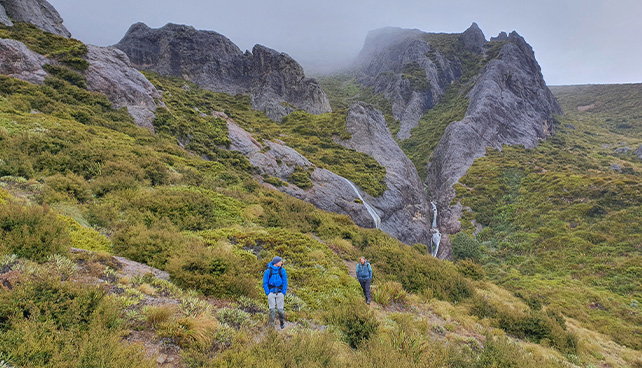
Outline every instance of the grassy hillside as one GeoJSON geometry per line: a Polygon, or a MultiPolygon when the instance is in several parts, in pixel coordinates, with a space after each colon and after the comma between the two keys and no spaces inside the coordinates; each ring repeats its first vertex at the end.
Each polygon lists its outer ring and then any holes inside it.
{"type": "MultiPolygon", "coordinates": [[[[522,293],[514,295],[490,282],[487,276],[513,289],[490,268],[466,259],[455,263],[433,259],[420,246],[410,247],[377,230],[357,228],[350,218],[317,210],[311,205],[262,186],[245,158],[228,150],[226,124],[208,113],[222,110],[261,139],[278,137],[310,158],[358,182],[374,191],[383,172],[363,155],[344,163],[345,152],[327,137],[345,134],[341,112],[316,117],[296,112],[281,124],[272,123],[263,114],[250,110],[247,98],[215,94],[178,80],[149,75],[150,80],[163,91],[167,109],[159,109],[155,123],[156,135],[135,126],[125,110],[114,110],[104,96],[84,90],[80,72],[65,67],[41,87],[0,75],[0,367],[152,367],[164,360],[169,366],[206,367],[352,366],[365,367],[562,367],[577,365],[630,366],[640,359],[639,351],[628,349],[595,332],[600,327],[591,320],[568,319],[568,310],[522,293]],[[265,298],[261,288],[262,271],[275,254],[284,257],[290,283],[286,304],[287,329],[278,334],[266,327],[265,298]],[[348,269],[361,253],[371,260],[375,272],[373,305],[367,308],[348,269]],[[170,282],[149,274],[133,277],[113,255],[119,255],[169,272],[170,282]]],[[[42,33],[40,39],[56,45],[57,37],[42,33]]],[[[626,329],[636,320],[634,315],[620,324],[626,329]]],[[[611,292],[616,301],[624,296],[611,292]]]]}
{"type": "Polygon", "coordinates": [[[638,133],[642,128],[642,110],[637,103],[642,89],[641,85],[558,87],[552,89],[564,109],[556,135],[532,150],[508,146],[502,152],[492,151],[476,162],[456,187],[458,200],[471,211],[464,213],[463,223],[468,235],[460,234],[453,241],[455,256],[462,258],[471,257],[481,262],[490,278],[534,303],[563,308],[565,314],[581,322],[587,327],[608,335],[621,344],[640,350],[642,346],[642,308],[642,233],[642,162],[630,153],[616,154],[613,149],[624,146],[637,148],[642,142],[638,133]],[[612,164],[620,165],[621,172],[611,169],[612,164]],[[475,224],[482,224],[483,230],[476,229],[475,224]]]}

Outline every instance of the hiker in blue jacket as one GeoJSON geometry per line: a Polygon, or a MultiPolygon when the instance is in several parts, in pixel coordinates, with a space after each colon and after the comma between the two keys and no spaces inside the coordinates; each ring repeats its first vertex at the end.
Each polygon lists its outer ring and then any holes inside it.
{"type": "Polygon", "coordinates": [[[283,262],[281,257],[276,256],[268,265],[263,277],[263,287],[265,292],[268,297],[269,313],[269,323],[273,328],[275,324],[275,305],[279,316],[281,329],[284,329],[284,299],[287,289],[287,275],[286,271],[282,266],[283,262]]]}
{"type": "Polygon", "coordinates": [[[367,304],[370,304],[371,298],[370,288],[372,276],[372,269],[370,263],[366,261],[365,257],[361,257],[359,263],[357,264],[356,271],[357,278],[362,288],[367,304]]]}

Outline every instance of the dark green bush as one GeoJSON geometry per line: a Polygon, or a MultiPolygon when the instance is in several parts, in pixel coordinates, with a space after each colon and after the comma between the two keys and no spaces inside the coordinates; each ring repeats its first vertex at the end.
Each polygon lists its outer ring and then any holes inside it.
{"type": "Polygon", "coordinates": [[[70,173],[66,175],[56,174],[45,179],[45,200],[51,202],[61,199],[63,200],[69,198],[75,199],[81,202],[85,202],[92,198],[91,191],[88,184],[85,179],[73,173],[70,173]]]}
{"type": "Polygon", "coordinates": [[[480,244],[473,238],[462,232],[455,234],[452,238],[452,249],[453,259],[456,261],[469,259],[475,262],[479,262],[482,254],[480,248],[480,244]]]}
{"type": "Polygon", "coordinates": [[[69,235],[68,226],[55,215],[48,207],[35,205],[24,207],[18,204],[10,203],[6,205],[0,205],[0,253],[7,254],[13,254],[39,262],[44,262],[50,255],[68,253],[71,241],[69,235]]]}
{"type": "Polygon", "coordinates": [[[138,262],[144,263],[153,267],[164,269],[167,262],[171,255],[181,251],[180,249],[196,247],[203,244],[194,238],[182,235],[175,226],[168,221],[161,221],[154,224],[149,228],[142,224],[125,227],[117,232],[113,238],[113,249],[115,253],[138,262]]]}
{"type": "Polygon", "coordinates": [[[81,74],[66,67],[52,65],[50,64],[44,64],[43,69],[53,76],[57,78],[61,79],[67,82],[80,88],[86,89],[87,87],[85,79],[81,74]]]}
{"type": "Polygon", "coordinates": [[[481,280],[485,277],[485,273],[483,267],[469,259],[464,259],[466,260],[461,260],[456,263],[456,267],[458,272],[464,276],[472,280],[477,280],[475,281],[481,280]]]}
{"type": "Polygon", "coordinates": [[[310,177],[310,172],[304,168],[297,166],[292,174],[289,176],[288,181],[302,189],[306,189],[311,188],[313,184],[310,177]]]}
{"type": "Polygon", "coordinates": [[[375,335],[379,324],[372,310],[360,300],[355,299],[350,302],[343,303],[332,310],[325,316],[325,322],[335,326],[342,332],[344,340],[354,349],[358,348],[362,343],[375,335]]]}
{"type": "MultiPolygon", "coordinates": [[[[242,267],[243,263],[242,259],[233,253],[218,249],[214,250],[203,246],[195,246],[188,248],[183,248],[182,252],[170,258],[165,268],[169,273],[173,281],[180,287],[198,290],[207,295],[218,297],[235,297],[244,296],[253,297],[258,295],[257,282],[258,276],[252,277],[251,273],[246,272],[242,267]]],[[[258,275],[258,271],[253,274],[258,275]]]]}

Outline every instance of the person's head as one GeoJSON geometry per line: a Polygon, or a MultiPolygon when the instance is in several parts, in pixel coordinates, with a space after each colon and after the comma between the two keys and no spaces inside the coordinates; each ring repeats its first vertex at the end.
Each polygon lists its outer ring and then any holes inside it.
{"type": "Polygon", "coordinates": [[[275,256],[272,261],[272,264],[277,267],[281,267],[283,263],[282,258],[278,256],[275,256]]]}
{"type": "Polygon", "coordinates": [[[360,260],[360,262],[362,265],[365,264],[365,257],[361,257],[360,260]]]}

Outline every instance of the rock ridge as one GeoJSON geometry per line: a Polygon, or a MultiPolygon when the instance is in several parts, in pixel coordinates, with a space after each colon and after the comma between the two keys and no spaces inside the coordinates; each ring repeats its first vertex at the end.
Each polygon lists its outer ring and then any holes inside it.
{"type": "Polygon", "coordinates": [[[306,77],[301,66],[289,56],[261,45],[256,45],[251,52],[243,52],[228,38],[216,32],[197,30],[190,26],[173,24],[168,24],[161,28],[153,29],[142,23],[133,24],[121,41],[114,46],[126,53],[136,68],[154,71],[160,74],[184,78],[212,91],[233,94],[250,94],[253,108],[264,112],[273,120],[278,121],[297,108],[315,114],[331,112],[328,98],[316,81],[306,77]]]}

